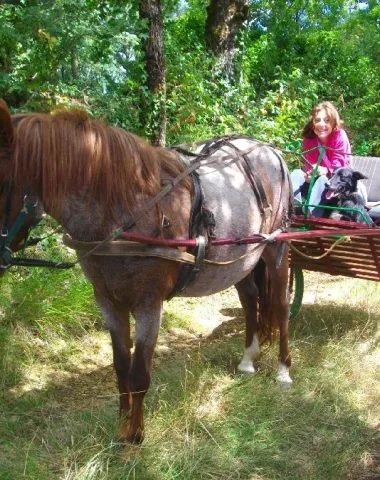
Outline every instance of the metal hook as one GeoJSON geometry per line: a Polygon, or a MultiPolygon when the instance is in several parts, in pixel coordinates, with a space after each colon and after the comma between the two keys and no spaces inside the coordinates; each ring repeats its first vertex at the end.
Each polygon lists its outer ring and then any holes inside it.
{"type": "Polygon", "coordinates": [[[164,215],[163,214],[162,221],[162,227],[163,229],[167,229],[171,227],[171,223],[169,218],[164,215]]]}

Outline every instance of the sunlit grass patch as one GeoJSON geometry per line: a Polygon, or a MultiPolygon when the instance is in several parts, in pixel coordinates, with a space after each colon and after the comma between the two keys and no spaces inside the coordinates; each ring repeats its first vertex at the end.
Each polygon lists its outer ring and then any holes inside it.
{"type": "Polygon", "coordinates": [[[41,269],[27,270],[24,276],[19,270],[1,282],[1,295],[4,299],[0,305],[0,318],[3,322],[15,324],[25,324],[35,330],[36,334],[46,336],[50,330],[61,335],[77,333],[95,326],[101,317],[98,309],[95,304],[91,285],[85,279],[78,267],[72,270],[57,270],[41,269]]]}

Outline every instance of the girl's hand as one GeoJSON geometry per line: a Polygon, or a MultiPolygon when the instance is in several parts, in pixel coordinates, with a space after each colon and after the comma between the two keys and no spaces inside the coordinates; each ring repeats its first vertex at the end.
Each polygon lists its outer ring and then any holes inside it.
{"type": "Polygon", "coordinates": [[[328,168],[323,166],[319,166],[318,169],[317,174],[318,176],[327,175],[328,173],[328,168]]]}
{"type": "MultiPolygon", "coordinates": [[[[327,175],[328,173],[328,168],[323,166],[319,166],[317,172],[317,176],[327,175]]],[[[312,175],[312,173],[314,172],[310,171],[306,173],[305,174],[305,182],[310,183],[310,182],[312,175]]]]}

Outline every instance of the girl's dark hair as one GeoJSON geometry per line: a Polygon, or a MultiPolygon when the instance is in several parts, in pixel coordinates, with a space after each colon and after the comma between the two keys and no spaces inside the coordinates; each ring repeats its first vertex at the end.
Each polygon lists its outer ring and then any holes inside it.
{"type": "Polygon", "coordinates": [[[332,103],[328,101],[324,101],[314,106],[309,117],[309,119],[302,131],[302,138],[311,138],[315,137],[314,128],[314,120],[317,115],[321,110],[325,110],[331,122],[333,130],[338,129],[344,128],[344,122],[340,118],[339,114],[336,108],[332,103]]]}

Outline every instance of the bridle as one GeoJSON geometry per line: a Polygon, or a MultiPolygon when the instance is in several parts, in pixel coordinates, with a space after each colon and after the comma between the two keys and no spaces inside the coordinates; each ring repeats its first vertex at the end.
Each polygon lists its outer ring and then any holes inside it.
{"type": "Polygon", "coordinates": [[[23,196],[23,205],[19,211],[15,220],[11,226],[9,221],[12,204],[13,193],[14,187],[13,183],[4,182],[0,188],[0,194],[5,188],[6,192],[5,208],[2,226],[0,236],[0,273],[8,269],[12,266],[45,267],[60,269],[72,268],[75,264],[74,262],[58,262],[42,259],[19,257],[20,256],[13,257],[13,252],[10,246],[16,235],[25,224],[28,217],[31,218],[25,233],[23,251],[27,246],[38,243],[39,239],[35,239],[28,242],[28,239],[31,229],[37,225],[41,219],[40,213],[43,209],[38,200],[31,195],[28,186],[23,196]]]}
{"type": "Polygon", "coordinates": [[[34,227],[40,222],[41,218],[39,215],[38,200],[30,196],[29,189],[28,188],[23,196],[23,204],[17,216],[11,225],[10,218],[14,188],[13,182],[8,182],[4,181],[0,189],[1,194],[4,190],[6,195],[5,202],[5,206],[3,220],[0,233],[0,271],[8,269],[13,263],[11,245],[16,236],[25,225],[27,218],[31,217],[31,222],[28,222],[28,226],[24,238],[24,248],[25,248],[30,231],[34,227]]]}

